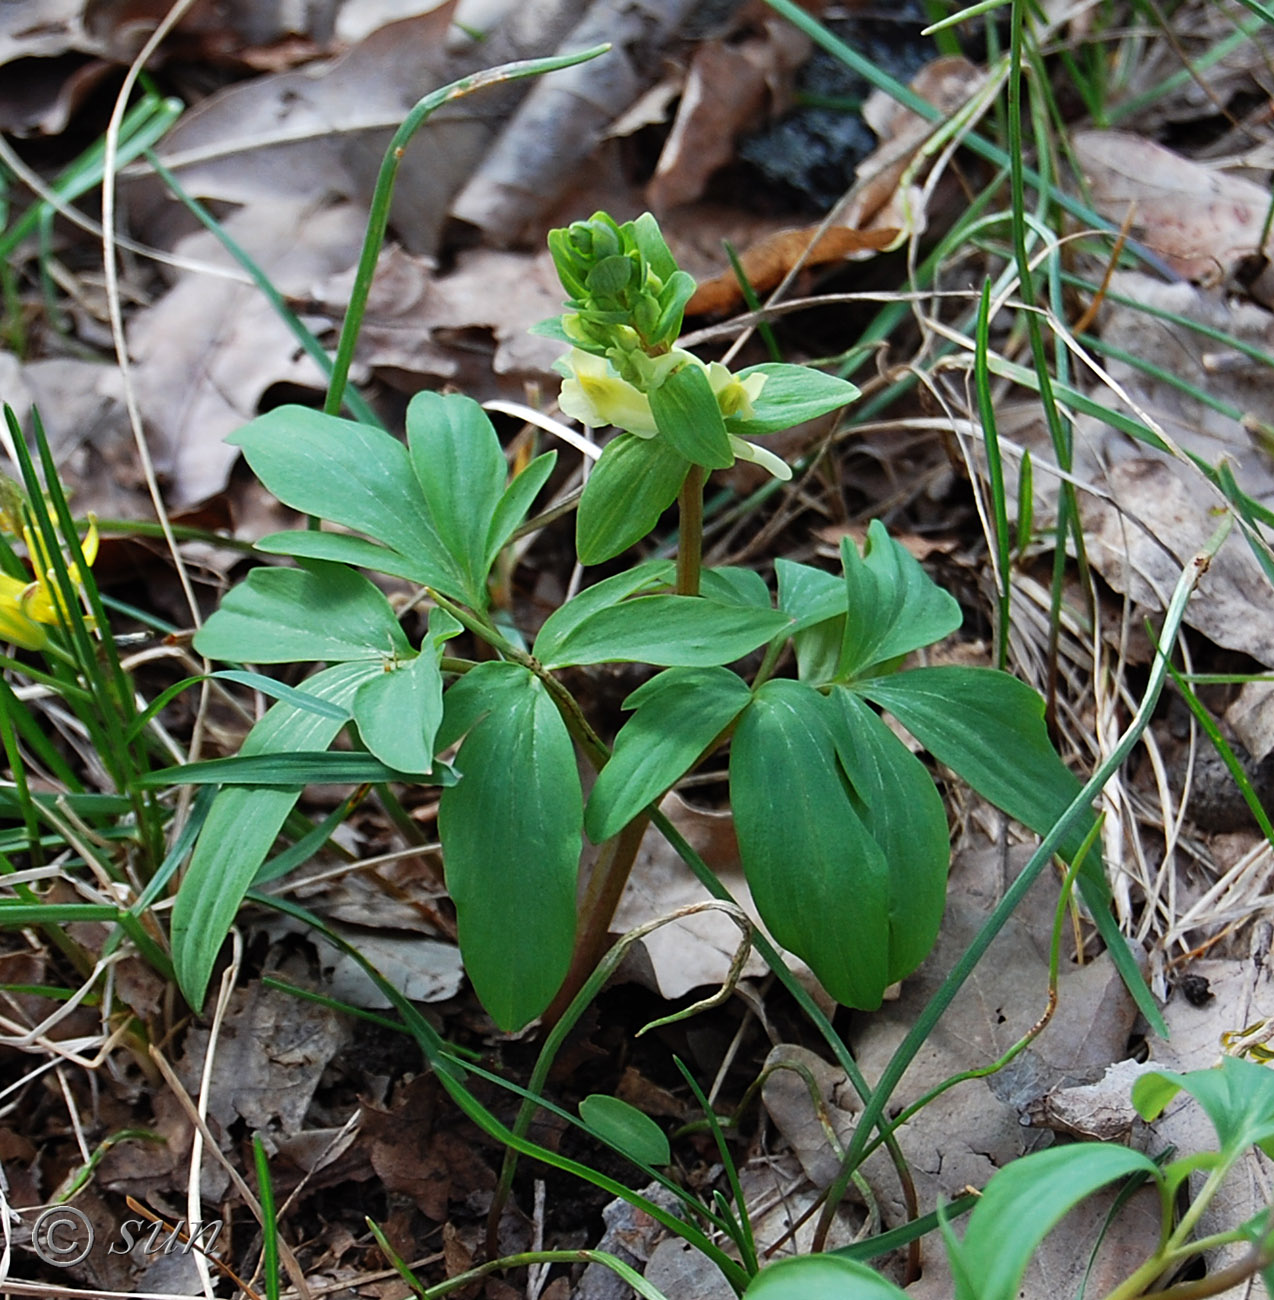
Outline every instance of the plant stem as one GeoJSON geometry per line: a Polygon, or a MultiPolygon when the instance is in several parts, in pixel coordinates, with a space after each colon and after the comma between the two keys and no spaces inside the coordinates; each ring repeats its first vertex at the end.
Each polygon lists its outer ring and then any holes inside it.
{"type": "Polygon", "coordinates": [[[703,520],[703,491],[706,474],[702,466],[692,464],[679,492],[680,528],[677,557],[676,594],[694,596],[699,594],[702,558],[703,520]]]}
{"type": "Polygon", "coordinates": [[[635,861],[649,818],[641,814],[604,845],[590,878],[580,909],[580,928],[571,964],[563,984],[542,1017],[544,1024],[550,1028],[555,1025],[599,963],[608,945],[609,928],[635,861]]]}

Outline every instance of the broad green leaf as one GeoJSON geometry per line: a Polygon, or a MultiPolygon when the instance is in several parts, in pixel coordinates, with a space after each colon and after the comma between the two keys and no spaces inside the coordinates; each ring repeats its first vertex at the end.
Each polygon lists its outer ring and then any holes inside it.
{"type": "Polygon", "coordinates": [[[465,581],[465,599],[473,608],[485,608],[487,602],[488,538],[495,513],[506,486],[507,465],[493,426],[480,405],[468,396],[422,391],[412,398],[406,413],[407,440],[412,467],[426,501],[433,526],[465,581]]]}
{"type": "Polygon", "coordinates": [[[660,435],[678,453],[692,463],[711,469],[729,468],[735,461],[721,410],[706,373],[698,364],[686,362],[649,393],[651,411],[660,435]]]}
{"type": "Polygon", "coordinates": [[[845,688],[835,688],[830,699],[843,712],[836,733],[837,752],[857,798],[855,806],[873,839],[881,847],[889,869],[889,979],[896,982],[912,972],[927,956],[935,943],[944,911],[950,848],[944,803],[928,771],[868,705],[845,688]]]}
{"type": "Polygon", "coordinates": [[[703,569],[701,573],[700,584],[701,594],[722,603],[730,603],[769,610],[773,605],[769,589],[764,579],[755,570],[734,566],[703,569]]]}
{"type": "MultiPolygon", "coordinates": [[[[294,785],[281,788],[229,788],[216,795],[172,908],[171,935],[174,967],[183,996],[194,1009],[201,1007],[216,958],[246,892],[298,797],[301,789],[294,785]]],[[[247,735],[239,756],[314,751],[328,746],[344,723],[282,702],[274,705],[247,735]]],[[[348,710],[361,683],[380,672],[379,664],[364,661],[338,664],[309,677],[303,685],[306,693],[348,710]]]]}
{"type": "Polygon", "coordinates": [[[579,1102],[579,1113],[587,1128],[637,1163],[653,1167],[671,1164],[671,1153],[667,1136],[655,1121],[629,1103],[617,1097],[594,1093],[579,1102]]]}
{"type": "Polygon", "coordinates": [[[860,395],[858,388],[849,382],[808,367],[779,363],[766,363],[745,369],[736,375],[740,383],[755,374],[766,374],[766,382],[753,406],[753,415],[747,419],[732,417],[727,422],[728,433],[746,437],[782,430],[829,413],[857,399],[860,395]]]}
{"type": "Polygon", "coordinates": [[[871,522],[862,557],[851,537],[841,539],[841,556],[847,592],[847,616],[837,678],[856,677],[877,666],[940,640],[962,624],[962,612],[954,598],[935,584],[902,545],[889,536],[883,524],[878,520],[871,522]]]}
{"type": "Polygon", "coordinates": [[[295,509],[361,532],[403,555],[413,565],[409,578],[464,600],[464,574],[453,561],[431,521],[428,506],[414,475],[406,447],[388,433],[303,407],[283,406],[253,420],[226,440],[241,447],[254,473],[279,500],[295,509]]]}
{"type": "Polygon", "coordinates": [[[819,569],[779,557],[774,563],[778,582],[778,607],[794,619],[793,633],[845,614],[848,606],[848,595],[843,578],[819,569]]]}
{"type": "Polygon", "coordinates": [[[656,676],[628,697],[623,707],[636,710],[616,736],[613,754],[599,775],[585,809],[585,829],[594,844],[614,836],[647,805],[679,780],[708,746],[747,705],[751,693],[739,676],[722,667],[672,668],[656,676]]]}
{"type": "Polygon", "coordinates": [[[745,1300],[906,1300],[907,1293],[865,1265],[828,1254],[814,1254],[783,1259],[763,1267],[744,1292],[745,1300]]]}
{"type": "Polygon", "coordinates": [[[541,627],[533,649],[542,662],[557,656],[563,643],[584,623],[602,609],[615,605],[639,592],[666,585],[672,581],[676,566],[670,561],[649,561],[586,588],[551,614],[541,627]]]}
{"type": "Polygon", "coordinates": [[[610,440],[590,474],[577,509],[576,552],[582,565],[596,565],[614,557],[649,534],[659,522],[660,517],[676,499],[691,463],[662,438],[643,438],[623,432],[610,440]]]}
{"type": "Polygon", "coordinates": [[[800,679],[814,684],[834,680],[843,641],[848,596],[843,577],[781,558],[776,561],[779,609],[794,618],[793,643],[800,679]]]}
{"type": "Polygon", "coordinates": [[[956,1300],[1017,1300],[1021,1280],[1031,1256],[1050,1230],[1075,1206],[1108,1183],[1131,1174],[1144,1173],[1157,1180],[1160,1172],[1154,1162],[1142,1153],[1118,1146],[1083,1143],[1037,1152],[1015,1160],[992,1178],[972,1212],[962,1243],[948,1234],[948,1249],[961,1266],[955,1270],[956,1300]]]}
{"type": "Polygon", "coordinates": [[[1132,1100],[1139,1113],[1147,1120],[1155,1119],[1178,1092],[1184,1090],[1197,1100],[1215,1127],[1224,1156],[1235,1158],[1250,1146],[1257,1145],[1268,1155],[1274,1156],[1274,1071],[1245,1058],[1225,1056],[1215,1068],[1182,1073],[1159,1071],[1143,1075],[1134,1082],[1132,1100]]]}
{"type": "Polygon", "coordinates": [[[385,595],[365,577],[343,565],[311,560],[299,568],[262,567],[252,571],[244,582],[229,591],[218,608],[194,637],[195,648],[205,656],[234,662],[271,663],[302,661],[341,662],[384,658],[396,654],[410,654],[410,646],[385,595]]]}
{"type": "Polygon", "coordinates": [[[524,519],[531,505],[549,477],[556,463],[557,453],[552,450],[532,460],[506,487],[491,518],[487,536],[485,568],[488,572],[501,550],[524,519]]]}
{"type": "MultiPolygon", "coordinates": [[[[1049,740],[1044,721],[1044,700],[1035,690],[1006,673],[988,668],[944,666],[915,668],[895,675],[853,684],[856,691],[888,711],[936,757],[992,803],[1039,834],[1045,834],[1080,791],[1080,782],[1064,765],[1049,740]]],[[[1071,831],[1063,845],[1063,855],[1073,857],[1092,822],[1090,818],[1071,831]]],[[[1100,870],[1100,860],[1095,850],[1089,854],[1084,871],[1100,870]]]]}
{"type": "Polygon", "coordinates": [[[772,639],[789,625],[786,617],[777,611],[717,603],[704,597],[653,595],[637,597],[598,611],[561,639],[551,657],[536,653],[547,668],[608,662],[640,662],[663,666],[713,666],[732,662],[772,639]]]}
{"type": "Polygon", "coordinates": [[[456,907],[459,943],[466,970],[481,1001],[498,1026],[509,1032],[520,1028],[545,1009],[566,975],[574,946],[576,881],[582,840],[582,796],[573,746],[562,719],[540,681],[519,664],[480,663],[448,691],[440,745],[464,733],[456,764],[462,779],[442,795],[438,817],[447,886],[456,907]]]}
{"type": "Polygon", "coordinates": [[[439,666],[440,648],[427,637],[422,652],[411,660],[393,665],[359,687],[352,710],[362,739],[370,752],[389,766],[412,772],[428,773],[432,770],[435,738],[443,715],[443,685],[439,666]]]}
{"type": "Polygon", "coordinates": [[[255,549],[270,554],[291,556],[298,559],[315,559],[341,563],[418,582],[419,564],[391,549],[352,534],[310,530],[289,530],[266,535],[255,544],[255,549]]]}
{"type": "Polygon", "coordinates": [[[743,867],[757,907],[774,940],[807,961],[828,992],[842,1004],[866,1010],[878,1008],[889,982],[889,917],[891,904],[887,862],[852,804],[840,774],[827,700],[811,687],[787,679],[766,681],[742,715],[733,736],[730,760],[730,792],[743,867]]]}

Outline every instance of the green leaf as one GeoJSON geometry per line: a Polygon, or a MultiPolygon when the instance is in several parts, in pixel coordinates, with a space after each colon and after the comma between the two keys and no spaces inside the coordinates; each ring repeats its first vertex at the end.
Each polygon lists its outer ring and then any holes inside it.
{"type": "Polygon", "coordinates": [[[753,406],[753,415],[747,419],[732,417],[726,423],[729,434],[746,437],[782,430],[829,413],[857,399],[861,391],[851,383],[809,367],[779,363],[765,363],[739,371],[737,377],[740,382],[755,374],[766,374],[766,382],[753,406]]]}
{"type": "Polygon", "coordinates": [[[613,754],[599,775],[585,809],[585,829],[594,844],[614,836],[647,805],[678,781],[708,746],[730,724],[750,700],[750,691],[737,675],[721,667],[673,668],[659,674],[628,697],[623,708],[636,710],[616,736],[613,754]]]}
{"type": "Polygon", "coordinates": [[[308,694],[304,691],[279,682],[258,673],[240,670],[219,670],[209,675],[215,679],[232,681],[258,691],[276,700],[285,700],[300,708],[309,710],[342,723],[350,720],[349,711],[337,707],[308,694]]]}
{"type": "Polygon", "coordinates": [[[827,1254],[815,1254],[782,1259],[761,1269],[744,1292],[745,1300],[906,1300],[907,1293],[865,1265],[827,1254]]]}
{"type": "MultiPolygon", "coordinates": [[[[183,996],[193,1008],[201,1008],[216,957],[245,894],[299,795],[298,786],[282,788],[232,788],[221,791],[215,798],[176,897],[170,926],[174,968],[183,996]]],[[[274,705],[246,736],[240,756],[315,751],[330,744],[344,723],[282,702],[274,705]]],[[[306,693],[348,710],[361,683],[381,671],[377,663],[351,662],[335,665],[305,680],[306,693]]]]}
{"type": "Polygon", "coordinates": [[[352,534],[310,530],[288,530],[265,535],[255,545],[255,549],[268,554],[291,556],[298,559],[308,558],[341,563],[418,582],[419,565],[396,551],[352,534]]]}
{"type": "Polygon", "coordinates": [[[252,571],[244,582],[233,588],[194,638],[195,649],[205,656],[234,662],[275,663],[299,661],[342,662],[383,658],[397,654],[411,654],[410,646],[385,595],[367,579],[347,566],[312,560],[297,568],[262,567],[252,571]]]}
{"type": "Polygon", "coordinates": [[[141,773],[131,782],[134,788],[151,788],[182,784],[197,785],[228,785],[301,789],[309,783],[357,784],[407,780],[433,784],[451,784],[453,779],[445,763],[431,782],[425,782],[428,771],[394,768],[369,753],[310,751],[240,755],[190,763],[141,773]]]}
{"type": "Polygon", "coordinates": [[[851,537],[841,539],[841,555],[847,593],[847,618],[836,676],[841,678],[859,676],[874,667],[940,640],[961,625],[962,614],[956,599],[936,585],[904,547],[889,536],[883,524],[878,520],[871,522],[862,557],[851,537]]]}
{"type": "Polygon", "coordinates": [[[793,633],[845,614],[848,607],[848,593],[843,578],[811,566],[780,558],[774,562],[778,583],[778,607],[794,619],[793,633]]]}
{"type": "Polygon", "coordinates": [[[537,655],[546,668],[608,662],[640,662],[663,666],[714,666],[734,661],[767,642],[789,625],[786,617],[778,612],[717,603],[702,597],[671,595],[640,596],[598,611],[563,638],[549,658],[540,653],[537,641],[537,655]]]}
{"type": "Polygon", "coordinates": [[[675,565],[670,561],[649,561],[586,588],[551,614],[541,627],[534,644],[535,653],[541,661],[549,661],[558,655],[563,644],[578,628],[599,611],[617,604],[638,592],[669,584],[675,572],[675,565]]]}
{"type": "Polygon", "coordinates": [[[592,1094],[579,1102],[579,1113],[586,1127],[636,1163],[651,1167],[665,1166],[671,1163],[671,1152],[667,1136],[655,1121],[630,1104],[615,1096],[592,1094]]]}
{"type": "Polygon", "coordinates": [[[411,398],[406,415],[407,438],[412,467],[428,507],[432,524],[465,581],[464,598],[472,608],[483,609],[487,605],[488,536],[506,485],[507,467],[494,427],[480,405],[467,396],[423,391],[411,398]]]}
{"type": "Polygon", "coordinates": [[[855,806],[871,836],[882,850],[889,869],[889,978],[892,983],[909,975],[927,956],[935,943],[944,911],[950,848],[944,803],[927,769],[865,703],[845,688],[835,688],[830,698],[842,715],[836,733],[837,752],[857,798],[855,806]]]}
{"type": "Polygon", "coordinates": [[[1178,1092],[1184,1090],[1199,1102],[1216,1130],[1224,1158],[1233,1159],[1254,1144],[1268,1155],[1274,1155],[1274,1071],[1245,1058],[1225,1056],[1217,1067],[1185,1073],[1158,1071],[1143,1075],[1135,1081],[1132,1093],[1133,1104],[1144,1119],[1151,1120],[1157,1117],[1178,1092]]]}
{"type": "Polygon", "coordinates": [[[500,498],[491,519],[486,545],[485,568],[487,572],[509,538],[522,522],[535,498],[546,483],[556,463],[557,452],[550,451],[535,458],[508,484],[500,498]]]}
{"type": "Polygon", "coordinates": [[[1030,1258],[1044,1237],[1071,1209],[1108,1182],[1142,1172],[1157,1180],[1160,1172],[1154,1162],[1142,1153],[1113,1145],[1083,1143],[1036,1152],[1014,1161],[991,1179],[970,1216],[962,1243],[950,1235],[946,1238],[956,1280],[956,1300],[1017,1300],[1019,1284],[1030,1258]]]}
{"type": "Polygon", "coordinates": [[[483,1005],[503,1031],[518,1030],[546,1008],[566,975],[574,946],[576,881],[581,847],[582,797],[573,746],[560,715],[539,680],[523,667],[503,661],[479,664],[448,691],[440,745],[466,732],[456,763],[463,778],[442,796],[438,817],[447,886],[457,910],[458,936],[465,968],[483,1005]]]}
{"type": "Polygon", "coordinates": [[[757,907],[774,940],[807,961],[828,992],[842,1004],[866,1010],[878,1008],[889,982],[889,920],[891,904],[887,862],[850,800],[841,778],[827,700],[811,687],[787,679],[766,681],[742,715],[731,742],[730,791],[743,867],[757,907]]]}
{"type": "Polygon", "coordinates": [[[691,462],[709,469],[729,468],[735,461],[720,408],[705,371],[697,364],[687,361],[666,377],[662,383],[648,394],[653,417],[660,434],[676,452],[691,462]]]}
{"type": "Polygon", "coordinates": [[[439,662],[441,649],[427,637],[421,653],[409,661],[397,664],[364,683],[356,694],[352,711],[362,739],[370,752],[389,766],[412,772],[428,773],[432,770],[435,738],[443,716],[443,686],[439,662]]]}
{"type": "Polygon", "coordinates": [[[770,593],[765,581],[755,570],[734,566],[702,569],[700,584],[701,594],[722,603],[732,603],[744,606],[769,610],[773,607],[770,593]]]}
{"type": "Polygon", "coordinates": [[[464,600],[465,579],[432,524],[429,508],[413,473],[407,449],[388,433],[303,407],[283,406],[253,420],[226,440],[241,447],[254,473],[280,501],[296,510],[343,525],[368,536],[403,555],[412,565],[410,578],[464,600]]]}
{"type": "MultiPolygon", "coordinates": [[[[982,796],[1039,834],[1045,834],[1080,791],[1080,782],[1064,765],[1050,743],[1044,721],[1044,701],[1036,691],[1006,673],[990,668],[942,666],[916,668],[892,676],[856,683],[854,689],[888,711],[940,761],[951,768],[982,796]]],[[[1063,844],[1063,855],[1072,858],[1092,823],[1091,817],[1072,830],[1063,844]]],[[[1091,851],[1083,872],[1100,871],[1100,857],[1091,851]]]]}
{"type": "Polygon", "coordinates": [[[623,432],[610,441],[590,473],[578,506],[576,544],[581,565],[597,565],[621,553],[655,529],[661,515],[676,499],[691,463],[661,438],[643,438],[623,432]]]}

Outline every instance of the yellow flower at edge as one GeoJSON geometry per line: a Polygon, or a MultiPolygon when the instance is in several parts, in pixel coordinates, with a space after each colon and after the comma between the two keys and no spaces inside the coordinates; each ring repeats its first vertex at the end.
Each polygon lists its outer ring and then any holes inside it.
{"type": "MultiPolygon", "coordinates": [[[[55,625],[69,617],[69,609],[42,539],[28,527],[23,532],[35,574],[34,582],[28,582],[0,573],[0,641],[7,641],[26,649],[39,650],[48,644],[48,635],[44,625],[55,625]]],[[[95,520],[90,519],[90,525],[81,547],[86,563],[91,566],[97,557],[99,538],[95,520]]],[[[77,590],[83,583],[77,564],[72,563],[67,566],[70,582],[77,590]]],[[[92,618],[85,618],[91,627],[92,618]]]]}

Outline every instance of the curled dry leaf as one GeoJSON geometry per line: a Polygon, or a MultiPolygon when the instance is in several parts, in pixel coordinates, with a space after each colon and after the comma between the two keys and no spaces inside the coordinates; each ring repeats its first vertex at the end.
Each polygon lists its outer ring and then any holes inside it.
{"type": "MultiPolygon", "coordinates": [[[[857,258],[895,246],[901,233],[898,229],[856,230],[834,225],[820,235],[816,226],[780,230],[747,249],[739,259],[747,279],[756,292],[765,293],[777,286],[794,266],[812,267],[857,258]]],[[[700,284],[687,307],[688,314],[717,315],[736,310],[743,303],[743,292],[732,269],[700,284]]]]}
{"type": "Polygon", "coordinates": [[[1073,136],[1074,149],[1099,213],[1120,225],[1132,210],[1134,235],[1181,276],[1194,280],[1214,279],[1229,274],[1240,259],[1257,252],[1271,200],[1268,190],[1252,181],[1201,165],[1139,135],[1114,131],[1084,131],[1073,136]]]}

